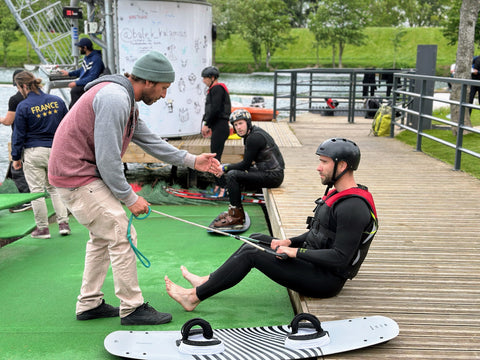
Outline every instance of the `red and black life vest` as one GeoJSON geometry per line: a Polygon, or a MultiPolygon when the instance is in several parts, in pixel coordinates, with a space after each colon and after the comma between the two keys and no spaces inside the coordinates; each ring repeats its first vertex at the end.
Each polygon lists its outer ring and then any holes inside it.
{"type": "Polygon", "coordinates": [[[328,249],[332,248],[336,235],[336,230],[331,221],[331,218],[334,207],[344,200],[349,198],[356,197],[363,199],[369,208],[372,219],[363,232],[360,244],[355,256],[352,260],[348,270],[340,276],[352,279],[357,274],[360,267],[367,254],[371,242],[378,228],[378,223],[375,205],[371,194],[366,187],[358,184],[358,187],[339,192],[332,190],[324,196],[316,201],[317,205],[314,211],[314,216],[307,219],[309,234],[306,240],[306,247],[312,249],[328,249]]]}

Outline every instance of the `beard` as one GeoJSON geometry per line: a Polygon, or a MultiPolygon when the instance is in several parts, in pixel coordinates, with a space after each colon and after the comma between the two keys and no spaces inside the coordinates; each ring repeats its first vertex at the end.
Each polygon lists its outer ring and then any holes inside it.
{"type": "Polygon", "coordinates": [[[86,50],[82,48],[80,51],[81,56],[82,55],[85,55],[86,54],[86,50]]]}

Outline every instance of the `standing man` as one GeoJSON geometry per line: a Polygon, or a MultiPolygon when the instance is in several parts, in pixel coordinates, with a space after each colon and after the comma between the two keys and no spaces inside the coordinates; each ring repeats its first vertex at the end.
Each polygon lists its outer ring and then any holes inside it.
{"type": "Polygon", "coordinates": [[[77,77],[79,78],[75,81],[71,82],[68,85],[71,90],[71,101],[69,107],[70,110],[72,107],[84,92],[85,85],[91,81],[95,80],[101,75],[105,68],[101,55],[101,51],[93,49],[93,45],[90,39],[86,38],[82,38],[79,42],[75,43],[75,46],[79,47],[81,55],[85,55],[82,62],[82,67],[78,69],[69,72],[65,70],[60,70],[64,76],[77,77]]]}
{"type": "MultiPolygon", "coordinates": [[[[211,137],[210,150],[212,153],[216,153],[216,159],[221,162],[221,158],[223,153],[225,142],[230,134],[229,121],[229,117],[231,113],[231,102],[228,90],[225,84],[218,82],[219,70],[213,66],[209,66],[202,70],[201,75],[204,83],[208,88],[206,97],[205,112],[203,118],[202,135],[205,137],[211,137]]],[[[225,177],[215,178],[215,185],[214,192],[219,197],[225,197],[225,177]]]]}
{"type": "MultiPolygon", "coordinates": [[[[474,80],[480,81],[480,56],[475,56],[472,61],[471,78],[474,80]]],[[[474,102],[475,96],[478,92],[479,103],[480,101],[480,85],[473,85],[470,87],[469,102],[469,103],[473,104],[474,102]]],[[[470,115],[472,110],[470,107],[469,110],[470,115]]]]}
{"type": "Polygon", "coordinates": [[[308,297],[326,298],[338,295],[347,280],[356,276],[367,254],[369,247],[378,227],[375,207],[372,195],[367,188],[356,183],[353,172],[357,169],[360,161],[360,150],[354,142],[341,138],[333,138],[323,142],[315,152],[319,157],[319,164],[317,168],[322,184],[327,185],[325,195],[315,201],[316,205],[313,217],[307,217],[308,231],[298,236],[281,240],[262,234],[251,235],[279,254],[287,254],[288,258],[284,260],[246,244],[242,245],[229,259],[215,271],[206,276],[199,276],[189,272],[184,266],[181,267],[182,275],[188,280],[194,288],[186,289],[174,283],[165,275],[167,293],[186,310],[191,312],[202,301],[239,283],[254,267],[277,283],[308,297]],[[335,190],[329,191],[333,185],[335,190]]]}
{"type": "MultiPolygon", "coordinates": [[[[104,76],[88,84],[85,93],[68,113],[58,130],[54,140],[50,165],[49,180],[56,186],[63,200],[76,219],[90,231],[90,239],[87,243],[83,280],[76,307],[77,320],[120,316],[122,325],[155,325],[171,321],[171,314],[158,312],[144,300],[138,283],[136,258],[127,238],[128,218],[122,203],[136,216],[149,212],[149,203],[134,192],[124,176],[122,158],[131,140],[151,155],[177,166],[183,165],[202,171],[208,171],[218,175],[222,171],[214,154],[203,154],[196,156],[172,146],[156,134],[152,133],[146,123],[139,118],[137,102],[143,101],[147,106],[166,96],[167,89],[174,80],[175,74],[170,62],[160,52],[152,51],[137,59],[130,74],[104,76]],[[101,290],[110,264],[112,268],[116,295],[120,300],[120,308],[106,304],[101,290]]],[[[132,243],[136,244],[137,238],[135,230],[132,225],[131,230],[132,243]]]]}
{"type": "MultiPolygon", "coordinates": [[[[25,176],[31,192],[45,192],[45,188],[50,195],[56,215],[60,235],[70,235],[70,229],[68,223],[68,213],[55,188],[48,182],[48,166],[54,134],[67,111],[66,105],[60,97],[42,92],[41,87],[42,79],[36,78],[31,72],[23,71],[13,77],[18,89],[25,99],[17,107],[14,121],[15,125],[12,137],[12,148],[11,155],[13,162],[13,168],[17,171],[24,167],[25,176]]],[[[45,198],[43,197],[31,201],[37,228],[30,234],[32,238],[46,239],[50,237],[48,214],[45,198]]]]}
{"type": "MultiPolygon", "coordinates": [[[[21,92],[17,91],[18,92],[9,98],[8,106],[8,110],[5,117],[0,118],[0,123],[6,126],[11,126],[12,130],[12,137],[13,135],[15,114],[19,103],[24,100],[24,98],[21,92]]],[[[8,171],[7,172],[7,178],[11,178],[20,193],[29,193],[30,191],[24,174],[23,167],[17,170],[13,169],[13,162],[10,162],[8,171]]],[[[8,210],[13,213],[20,212],[33,209],[30,202],[14,206],[8,210]]],[[[12,78],[13,82],[13,85],[16,89],[16,84],[14,79],[17,74],[24,70],[18,69],[14,71],[12,78]]]]}
{"type": "Polygon", "coordinates": [[[228,193],[230,203],[228,211],[219,215],[213,223],[213,227],[225,229],[238,229],[243,227],[245,222],[245,215],[242,204],[241,194],[242,186],[249,189],[270,188],[274,188],[280,186],[283,181],[284,175],[284,160],[278,147],[272,137],[264,130],[256,126],[252,125],[251,115],[246,109],[238,109],[231,113],[230,118],[230,122],[238,135],[243,138],[245,149],[242,161],[234,164],[226,164],[222,166],[223,173],[225,173],[228,193]]]}

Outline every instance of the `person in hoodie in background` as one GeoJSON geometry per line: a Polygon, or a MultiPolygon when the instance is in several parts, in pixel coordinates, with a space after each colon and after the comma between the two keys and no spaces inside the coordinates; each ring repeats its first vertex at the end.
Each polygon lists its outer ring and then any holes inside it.
{"type": "Polygon", "coordinates": [[[83,38],[74,45],[80,48],[80,53],[85,56],[82,62],[82,67],[78,69],[69,72],[65,70],[59,70],[64,76],[77,77],[79,78],[75,81],[71,81],[68,85],[71,90],[70,94],[71,96],[71,101],[69,105],[70,110],[84,92],[84,88],[86,84],[96,79],[104,72],[105,68],[102,58],[101,51],[93,49],[93,45],[90,39],[86,38],[83,38]]]}

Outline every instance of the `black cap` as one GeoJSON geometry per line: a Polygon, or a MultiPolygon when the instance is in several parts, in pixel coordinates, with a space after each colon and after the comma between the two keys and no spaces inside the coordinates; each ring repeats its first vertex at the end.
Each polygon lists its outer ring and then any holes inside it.
{"type": "Polygon", "coordinates": [[[81,38],[76,44],[75,42],[75,46],[80,47],[87,47],[88,49],[92,49],[93,47],[93,45],[90,39],[86,38],[81,38]]]}
{"type": "Polygon", "coordinates": [[[16,75],[24,71],[25,70],[20,69],[16,69],[18,70],[15,70],[12,76],[13,86],[16,87],[16,86],[15,79],[14,81],[16,75]]]}

